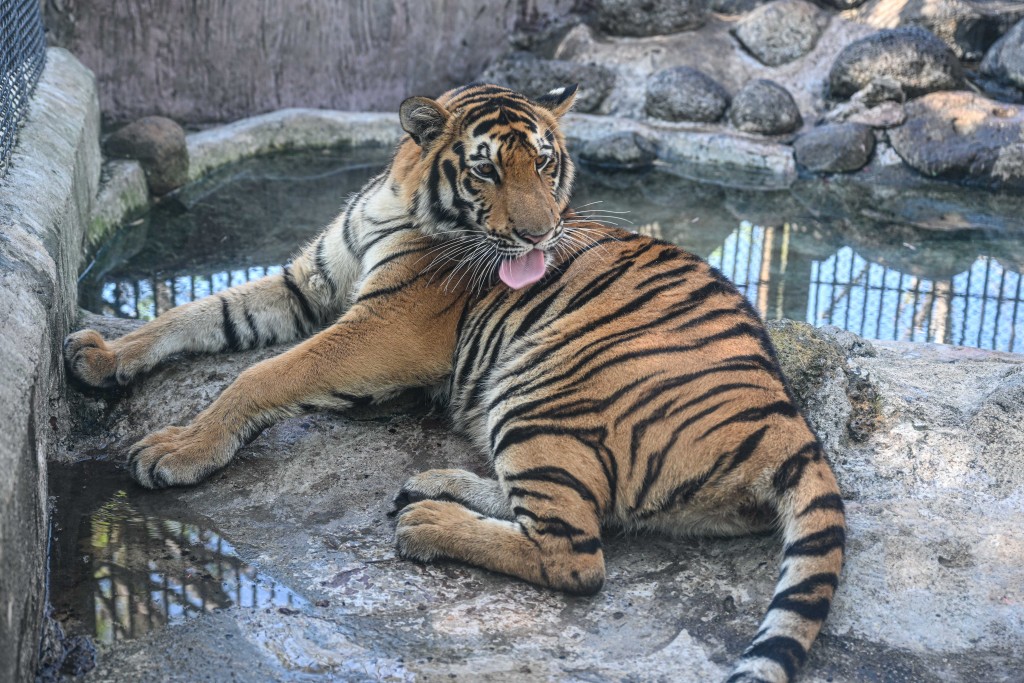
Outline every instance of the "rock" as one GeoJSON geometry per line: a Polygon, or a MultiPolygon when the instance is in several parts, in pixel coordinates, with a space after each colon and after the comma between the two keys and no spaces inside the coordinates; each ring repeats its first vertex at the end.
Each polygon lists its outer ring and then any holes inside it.
{"type": "Polygon", "coordinates": [[[730,120],[735,127],[742,131],[773,135],[793,132],[801,127],[803,122],[798,108],[792,96],[785,88],[770,80],[756,80],[750,82],[739,91],[733,100],[729,113],[730,120]]]}
{"type": "Polygon", "coordinates": [[[987,53],[982,61],[981,68],[982,73],[995,79],[1002,84],[1024,89],[1024,21],[1021,21],[995,43],[987,53]]]}
{"type": "Polygon", "coordinates": [[[970,92],[945,92],[931,94],[906,104],[907,122],[889,132],[892,147],[906,163],[924,175],[985,184],[994,187],[1024,187],[1024,107],[996,102],[970,92]]]}
{"type": "Polygon", "coordinates": [[[864,4],[868,0],[822,0],[823,3],[839,10],[845,10],[852,9],[864,4]]]}
{"type": "Polygon", "coordinates": [[[877,389],[864,374],[848,363],[848,356],[855,355],[870,357],[877,354],[870,342],[852,333],[831,327],[827,332],[803,322],[778,320],[766,323],[789,385],[827,451],[834,452],[852,441],[864,441],[881,422],[877,389]]]}
{"type": "Polygon", "coordinates": [[[961,61],[979,61],[995,40],[1024,16],[1024,5],[1018,2],[994,2],[990,0],[888,0],[870,0],[859,9],[846,13],[844,17],[879,28],[893,28],[897,26],[918,26],[931,32],[947,45],[961,61]]]}
{"type": "Polygon", "coordinates": [[[597,0],[596,15],[600,29],[610,35],[640,37],[669,34],[699,28],[706,22],[708,14],[704,0],[645,0],[641,3],[634,0],[597,0]]]}
{"type": "Polygon", "coordinates": [[[651,167],[657,157],[656,142],[635,132],[622,132],[587,141],[582,147],[579,154],[582,161],[599,167],[634,170],[651,167]]]}
{"type": "Polygon", "coordinates": [[[857,171],[867,164],[874,150],[875,138],[871,128],[865,125],[852,123],[841,123],[819,126],[800,136],[793,145],[797,163],[811,171],[829,173],[857,171]]]}
{"type": "Polygon", "coordinates": [[[508,87],[529,97],[538,97],[558,87],[574,84],[580,84],[575,109],[581,112],[593,112],[597,110],[614,85],[615,75],[608,67],[562,60],[540,59],[526,53],[514,53],[499,60],[487,68],[480,76],[478,80],[508,87]]]}
{"type": "Polygon", "coordinates": [[[142,164],[151,193],[158,196],[165,194],[183,185],[188,179],[189,158],[184,130],[178,123],[164,117],[152,116],[140,119],[120,129],[108,137],[104,145],[105,154],[114,157],[136,159],[142,164]]]}
{"type": "Polygon", "coordinates": [[[841,103],[825,115],[824,120],[833,123],[844,122],[859,123],[876,128],[891,128],[902,124],[906,118],[903,103],[906,97],[901,87],[896,81],[886,77],[871,80],[867,86],[853,95],[848,102],[841,103]]]}
{"type": "Polygon", "coordinates": [[[828,15],[812,4],[803,0],[775,0],[756,9],[739,21],[733,32],[744,48],[760,61],[769,66],[778,66],[799,58],[812,50],[829,21],[828,15]]]}
{"type": "Polygon", "coordinates": [[[879,77],[886,77],[898,82],[908,97],[916,97],[933,91],[955,89],[964,86],[963,69],[950,49],[930,32],[917,27],[906,27],[890,30],[883,30],[850,44],[838,55],[829,75],[829,87],[831,96],[838,99],[846,99],[879,77]]]}
{"type": "Polygon", "coordinates": [[[710,5],[711,11],[722,14],[733,15],[746,14],[768,0],[711,0],[710,5]]]}
{"type": "MultiPolygon", "coordinates": [[[[242,680],[374,679],[537,681],[574,679],[676,681],[683,662],[689,681],[723,681],[768,606],[777,573],[780,541],[773,536],[681,541],[657,535],[606,534],[605,551],[609,580],[598,597],[579,599],[455,562],[417,564],[395,558],[389,501],[405,477],[431,467],[460,467],[485,473],[489,466],[468,442],[452,434],[436,416],[409,409],[358,422],[343,414],[320,412],[288,419],[265,430],[230,465],[200,486],[149,493],[128,484],[109,462],[106,481],[92,476],[90,491],[102,481],[110,492],[71,512],[88,531],[92,517],[109,521],[108,500],[131,506],[136,517],[179,528],[176,520],[194,520],[199,534],[210,528],[230,543],[232,567],[258,565],[258,577],[301,598],[285,612],[240,605],[192,615],[186,623],[106,645],[90,681],[147,683],[165,680],[170,666],[180,680],[197,680],[210,673],[210,660],[242,680]]],[[[1024,369],[1019,356],[920,344],[867,343],[792,323],[777,323],[771,333],[796,395],[824,440],[849,512],[848,556],[834,606],[801,681],[999,681],[1023,667],[1024,606],[1015,593],[1024,582],[1020,505],[1024,495],[1024,461],[1008,455],[1024,449],[1024,369]],[[873,396],[849,385],[861,380],[873,388],[873,396]]],[[[210,357],[188,357],[158,369],[127,393],[108,397],[107,409],[83,424],[74,454],[115,453],[153,426],[186,420],[210,401],[245,366],[269,354],[244,352],[210,357]]],[[[151,604],[149,561],[173,581],[217,559],[211,547],[194,559],[172,555],[178,544],[145,556],[119,538],[110,543],[140,575],[124,580],[128,609],[143,611],[151,604]]]]}
{"type": "Polygon", "coordinates": [[[649,116],[671,121],[715,122],[720,119],[728,107],[730,100],[728,92],[713,79],[701,71],[688,67],[676,67],[657,72],[649,78],[646,97],[645,110],[649,116]]]}

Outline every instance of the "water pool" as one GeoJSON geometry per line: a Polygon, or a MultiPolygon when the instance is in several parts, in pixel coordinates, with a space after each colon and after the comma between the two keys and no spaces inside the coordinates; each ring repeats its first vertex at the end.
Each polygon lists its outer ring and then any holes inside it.
{"type": "MultiPolygon", "coordinates": [[[[868,209],[845,213],[793,191],[738,190],[686,180],[658,169],[645,173],[607,174],[582,168],[574,206],[590,205],[623,216],[624,226],[669,240],[708,259],[738,285],[766,318],[789,318],[821,325],[835,325],[873,339],[927,341],[1024,353],[1024,240],[1005,215],[975,218],[985,228],[927,229],[877,220],[868,209]]],[[[122,317],[150,319],[169,308],[280,269],[304,241],[312,237],[336,215],[348,196],[388,162],[380,150],[291,154],[242,162],[190,187],[125,228],[99,250],[81,277],[80,304],[90,311],[122,317]]]]}

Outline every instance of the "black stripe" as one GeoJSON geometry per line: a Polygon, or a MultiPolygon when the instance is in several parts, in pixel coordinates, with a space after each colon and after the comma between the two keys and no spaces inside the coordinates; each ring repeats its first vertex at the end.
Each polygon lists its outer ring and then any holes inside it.
{"type": "Polygon", "coordinates": [[[844,502],[839,494],[832,493],[816,497],[797,515],[801,517],[814,511],[821,510],[831,510],[840,512],[844,512],[844,502]]]}
{"type": "Polygon", "coordinates": [[[226,342],[228,348],[233,351],[238,351],[242,348],[236,325],[231,318],[229,310],[229,304],[226,297],[222,296],[220,298],[222,306],[222,322],[223,332],[226,342]]]}
{"type": "MultiPolygon", "coordinates": [[[[410,248],[391,253],[374,263],[369,269],[366,274],[369,275],[385,265],[403,257],[413,254],[425,251],[426,247],[413,247],[410,248]]],[[[431,264],[427,264],[426,263],[425,268],[431,264]]]]}
{"type": "Polygon", "coordinates": [[[593,555],[602,550],[603,545],[600,539],[601,538],[594,537],[581,541],[573,541],[571,547],[574,552],[582,554],[589,554],[593,555]]]}
{"type": "Polygon", "coordinates": [[[820,453],[820,447],[817,442],[812,442],[805,445],[781,464],[773,477],[773,485],[776,491],[781,494],[798,484],[803,475],[806,465],[812,460],[812,454],[816,455],[820,453]]]}
{"type": "Polygon", "coordinates": [[[517,497],[520,498],[535,498],[541,500],[551,500],[554,498],[547,494],[533,491],[520,487],[511,487],[508,492],[509,498],[517,497]]]}
{"type": "Polygon", "coordinates": [[[786,636],[773,636],[752,645],[743,655],[743,659],[764,658],[773,661],[782,667],[786,672],[787,680],[792,679],[796,672],[805,662],[807,653],[802,644],[794,638],[786,636]]]}
{"type": "Polygon", "coordinates": [[[803,537],[787,546],[784,552],[785,557],[804,556],[823,556],[836,549],[843,549],[845,545],[845,528],[841,525],[833,525],[803,537]]]}
{"type": "Polygon", "coordinates": [[[814,621],[823,621],[827,618],[831,604],[831,597],[814,598],[810,600],[799,600],[797,596],[812,596],[820,587],[829,586],[834,591],[838,585],[838,576],[834,573],[828,572],[815,574],[800,582],[777,593],[768,608],[768,612],[775,609],[793,612],[806,619],[814,621]]]}
{"type": "Polygon", "coordinates": [[[727,418],[702,434],[697,440],[703,440],[711,434],[731,424],[746,422],[755,422],[773,415],[781,415],[785,417],[794,417],[799,414],[798,410],[792,402],[788,400],[774,402],[765,406],[746,409],[727,418]]]}
{"type": "Polygon", "coordinates": [[[325,281],[328,283],[332,298],[337,295],[337,286],[332,275],[329,270],[324,251],[325,236],[322,235],[319,239],[315,254],[315,260],[317,267],[325,281]]]}
{"type": "Polygon", "coordinates": [[[573,475],[563,468],[551,466],[533,468],[505,477],[505,481],[540,481],[572,489],[584,500],[591,502],[597,509],[598,505],[597,499],[589,489],[573,475]]]}
{"type": "Polygon", "coordinates": [[[648,277],[635,285],[635,289],[639,290],[643,289],[658,281],[668,279],[674,279],[676,285],[683,284],[686,280],[682,276],[692,272],[698,268],[698,264],[694,263],[688,263],[688,264],[669,270],[657,273],[648,277]]]}
{"type": "Polygon", "coordinates": [[[242,304],[243,316],[247,323],[252,337],[252,348],[256,348],[262,346],[262,340],[255,321],[243,299],[242,304]]]}
{"type": "Polygon", "coordinates": [[[334,390],[331,395],[339,399],[344,400],[350,403],[352,407],[363,407],[369,405],[373,402],[373,396],[356,395],[334,390]]]}
{"type": "Polygon", "coordinates": [[[313,311],[307,298],[295,281],[289,264],[283,268],[283,279],[286,286],[299,304],[301,310],[305,321],[314,326],[318,320],[313,311]]]}

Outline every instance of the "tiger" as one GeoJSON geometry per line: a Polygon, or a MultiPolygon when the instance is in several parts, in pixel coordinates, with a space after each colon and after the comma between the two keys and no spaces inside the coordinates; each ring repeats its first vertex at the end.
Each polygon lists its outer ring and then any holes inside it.
{"type": "Polygon", "coordinates": [[[781,532],[783,547],[778,583],[759,631],[738,658],[729,683],[792,681],[829,612],[845,555],[845,521],[842,497],[821,445],[796,403],[760,317],[736,287],[703,259],[672,244],[607,225],[569,207],[576,173],[560,124],[576,100],[576,84],[533,99],[503,87],[477,84],[448,91],[438,98],[412,97],[400,104],[399,118],[404,134],[387,168],[350,199],[338,217],[280,272],[173,309],[119,339],[106,340],[95,330],[76,331],[65,339],[66,366],[74,377],[93,388],[128,384],[176,353],[237,351],[302,339],[287,351],[249,367],[190,423],[153,432],[128,449],[130,476],[147,489],[195,484],[229,463],[237,450],[276,421],[315,409],[341,410],[386,399],[411,387],[426,388],[446,409],[452,423],[490,463],[493,479],[454,469],[433,469],[409,477],[394,499],[396,553],[418,562],[458,560],[572,595],[593,595],[605,584],[604,530],[653,531],[681,537],[781,532]]]}

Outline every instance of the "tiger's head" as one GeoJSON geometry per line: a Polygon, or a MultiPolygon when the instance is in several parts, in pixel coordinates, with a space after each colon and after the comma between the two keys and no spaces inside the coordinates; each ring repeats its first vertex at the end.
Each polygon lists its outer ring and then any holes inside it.
{"type": "Polygon", "coordinates": [[[562,216],[570,200],[575,173],[558,121],[572,107],[578,86],[559,88],[534,101],[506,88],[482,84],[449,91],[436,100],[415,96],[404,101],[400,109],[401,126],[410,136],[400,147],[395,162],[399,176],[405,179],[406,199],[421,230],[451,246],[446,253],[468,269],[472,268],[476,280],[487,279],[496,272],[507,285],[518,289],[540,280],[564,232],[562,216]]]}

